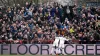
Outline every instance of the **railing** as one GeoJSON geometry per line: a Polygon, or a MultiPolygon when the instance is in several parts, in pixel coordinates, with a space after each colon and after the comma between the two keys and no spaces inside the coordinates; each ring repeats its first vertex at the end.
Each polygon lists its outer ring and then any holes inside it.
{"type": "MultiPolygon", "coordinates": [[[[27,45],[27,43],[33,43],[34,40],[0,40],[0,43],[9,42],[9,43],[13,43],[17,44],[15,43],[23,44],[25,41],[27,45]]],[[[81,44],[81,42],[88,42],[87,40],[71,40],[66,42],[71,43],[73,44],[74,42],[74,44],[77,43],[81,44]],[[71,41],[72,42],[70,42],[70,41],[71,41]]],[[[51,44],[55,41],[53,40],[45,40],[45,42],[43,41],[37,41],[40,43],[47,43],[48,41],[48,44],[51,44]]],[[[97,43],[98,41],[100,44],[100,40],[89,40],[89,42],[95,42],[97,43]]]]}

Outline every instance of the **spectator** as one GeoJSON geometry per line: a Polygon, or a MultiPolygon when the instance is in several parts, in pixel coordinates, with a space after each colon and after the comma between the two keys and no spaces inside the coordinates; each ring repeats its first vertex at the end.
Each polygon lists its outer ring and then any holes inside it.
{"type": "Polygon", "coordinates": [[[68,38],[71,40],[68,42],[65,43],[81,44],[96,44],[100,43],[100,27],[96,25],[96,21],[97,22],[100,15],[99,11],[100,8],[90,8],[92,7],[87,8],[83,6],[82,8],[78,8],[76,5],[72,6],[63,6],[59,4],[59,6],[57,3],[47,4],[49,5],[43,4],[39,5],[41,6],[36,5],[32,6],[32,0],[29,4],[29,2],[26,2],[26,4],[23,8],[19,3],[16,7],[10,8],[12,7],[8,7],[8,9],[2,10],[4,9],[0,9],[0,43],[4,43],[9,44],[7,43],[22,44],[31,44],[29,43],[36,44],[50,44],[54,41],[54,37],[61,33],[63,35],[67,38],[68,38]],[[67,8],[67,12],[66,10],[67,8]]]}

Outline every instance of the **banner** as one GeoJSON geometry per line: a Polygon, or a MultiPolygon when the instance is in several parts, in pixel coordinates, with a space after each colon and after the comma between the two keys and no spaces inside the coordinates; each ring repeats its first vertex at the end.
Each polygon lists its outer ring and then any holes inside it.
{"type": "MultiPolygon", "coordinates": [[[[19,54],[22,55],[26,54],[37,55],[49,55],[51,51],[52,45],[53,44],[0,44],[0,55],[9,54],[10,55],[14,54],[15,55],[19,54]]],[[[66,44],[64,50],[65,54],[68,55],[100,55],[100,44],[66,44]]]]}

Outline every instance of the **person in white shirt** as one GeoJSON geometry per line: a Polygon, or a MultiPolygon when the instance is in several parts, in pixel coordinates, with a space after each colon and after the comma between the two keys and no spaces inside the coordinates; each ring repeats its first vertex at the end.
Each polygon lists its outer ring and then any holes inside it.
{"type": "Polygon", "coordinates": [[[62,36],[63,37],[59,37],[60,40],[59,45],[59,49],[58,53],[61,54],[62,53],[64,56],[64,45],[65,41],[69,41],[69,39],[66,39],[66,38],[62,36]],[[61,51],[62,51],[63,52],[61,52],[61,51]]]}
{"type": "Polygon", "coordinates": [[[58,46],[59,41],[59,37],[55,37],[55,41],[53,42],[53,46],[51,50],[51,56],[55,50],[56,54],[58,53],[58,48],[59,44],[58,46]]]}

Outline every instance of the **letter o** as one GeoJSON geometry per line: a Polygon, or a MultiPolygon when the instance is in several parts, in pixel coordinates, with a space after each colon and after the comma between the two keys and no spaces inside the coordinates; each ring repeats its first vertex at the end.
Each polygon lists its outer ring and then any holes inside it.
{"type": "MultiPolygon", "coordinates": [[[[30,45],[29,48],[29,53],[33,55],[36,55],[39,51],[39,46],[38,45],[30,45]],[[32,53],[31,51],[31,47],[33,46],[36,46],[37,48],[37,52],[36,53],[32,53]]],[[[35,51],[36,51],[36,50],[35,49],[35,51]]]]}
{"type": "Polygon", "coordinates": [[[22,55],[26,54],[28,49],[26,45],[20,45],[19,45],[17,49],[17,52],[22,55]],[[21,46],[24,46],[26,49],[27,50],[23,53],[20,52],[19,49],[21,46]]]}

